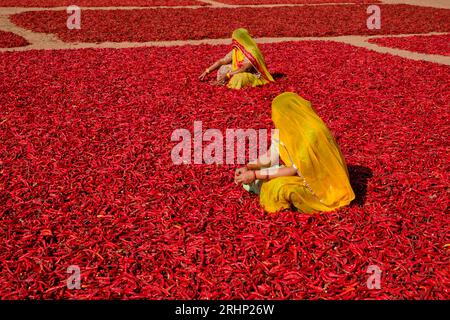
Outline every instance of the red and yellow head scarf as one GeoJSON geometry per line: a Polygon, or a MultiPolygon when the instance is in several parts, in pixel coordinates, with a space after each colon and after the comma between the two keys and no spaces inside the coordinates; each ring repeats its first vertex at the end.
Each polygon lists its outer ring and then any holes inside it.
{"type": "Polygon", "coordinates": [[[249,60],[257,71],[261,74],[263,78],[272,83],[274,80],[272,76],[269,72],[266,66],[263,56],[256,43],[247,30],[243,28],[239,28],[234,31],[232,35],[233,47],[234,47],[233,54],[233,69],[237,69],[243,61],[245,56],[249,60]]]}

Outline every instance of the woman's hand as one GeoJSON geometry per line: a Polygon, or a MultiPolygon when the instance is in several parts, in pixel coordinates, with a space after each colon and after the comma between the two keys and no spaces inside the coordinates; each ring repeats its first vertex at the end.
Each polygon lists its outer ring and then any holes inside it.
{"type": "Polygon", "coordinates": [[[236,179],[242,174],[248,171],[247,167],[242,167],[237,169],[236,168],[234,179],[235,183],[237,183],[236,179]]]}
{"type": "Polygon", "coordinates": [[[204,81],[207,75],[209,74],[209,70],[207,69],[199,76],[199,80],[202,81],[204,81]]]}
{"type": "Polygon", "coordinates": [[[240,176],[235,177],[235,182],[238,184],[249,184],[253,183],[256,179],[256,175],[254,171],[249,170],[239,175],[240,176]]]}

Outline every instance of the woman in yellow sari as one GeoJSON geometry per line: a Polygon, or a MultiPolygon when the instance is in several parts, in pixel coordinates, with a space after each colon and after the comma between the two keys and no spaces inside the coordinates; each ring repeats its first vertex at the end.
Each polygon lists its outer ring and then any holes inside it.
{"type": "Polygon", "coordinates": [[[250,86],[251,87],[259,86],[275,81],[266,66],[264,59],[256,43],[246,29],[241,28],[234,31],[232,35],[233,49],[224,57],[216,62],[208,68],[200,75],[199,79],[204,80],[208,74],[217,69],[219,69],[217,73],[217,85],[226,85],[232,89],[239,89],[250,86]]]}
{"type": "Polygon", "coordinates": [[[236,170],[235,177],[235,182],[239,184],[255,185],[255,180],[262,182],[259,192],[261,206],[269,213],[275,212],[293,207],[302,212],[307,213],[330,211],[349,204],[355,197],[349,181],[348,170],[343,156],[329,129],[315,112],[310,102],[295,94],[287,92],[277,96],[272,103],[272,119],[279,135],[274,138],[271,147],[267,153],[245,167],[236,170]],[[279,156],[285,166],[277,167],[272,167],[279,156]]]}

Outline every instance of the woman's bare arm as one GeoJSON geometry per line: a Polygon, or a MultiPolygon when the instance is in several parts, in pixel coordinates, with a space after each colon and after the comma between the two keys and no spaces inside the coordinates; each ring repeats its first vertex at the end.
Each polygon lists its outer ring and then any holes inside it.
{"type": "Polygon", "coordinates": [[[236,174],[234,180],[236,184],[248,184],[253,183],[257,179],[266,181],[272,179],[284,176],[297,176],[297,170],[293,167],[283,167],[279,168],[271,167],[272,168],[267,168],[259,170],[248,170],[237,175],[236,174]]]}
{"type": "Polygon", "coordinates": [[[254,170],[265,168],[273,166],[277,164],[279,164],[279,156],[278,151],[273,147],[276,147],[272,145],[270,149],[267,150],[267,152],[261,155],[255,160],[250,162],[246,165],[247,169],[254,170]]]}
{"type": "Polygon", "coordinates": [[[293,167],[284,167],[278,168],[270,167],[272,168],[267,168],[255,171],[255,174],[257,179],[266,180],[274,179],[275,178],[285,176],[293,176],[297,175],[297,170],[293,167]]]}
{"type": "Polygon", "coordinates": [[[202,73],[199,77],[200,80],[203,80],[206,76],[207,75],[218,68],[223,65],[230,64],[232,61],[232,59],[230,55],[228,53],[226,56],[220,59],[215,62],[202,73]]]}
{"type": "Polygon", "coordinates": [[[231,59],[226,56],[218,60],[208,68],[209,70],[209,72],[211,72],[217,69],[221,66],[223,65],[230,64],[232,62],[231,59]]]}

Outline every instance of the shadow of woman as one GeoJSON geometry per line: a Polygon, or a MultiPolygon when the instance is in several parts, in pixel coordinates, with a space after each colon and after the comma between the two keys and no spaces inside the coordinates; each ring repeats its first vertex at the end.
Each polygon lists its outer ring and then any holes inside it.
{"type": "Polygon", "coordinates": [[[361,207],[364,205],[366,199],[367,189],[368,180],[373,177],[373,171],[369,168],[364,166],[356,165],[348,165],[349,176],[351,185],[355,194],[355,199],[352,203],[352,205],[357,205],[361,207]]]}
{"type": "Polygon", "coordinates": [[[271,74],[275,81],[277,81],[281,79],[286,77],[286,75],[282,73],[274,72],[276,73],[273,73],[271,74]]]}

